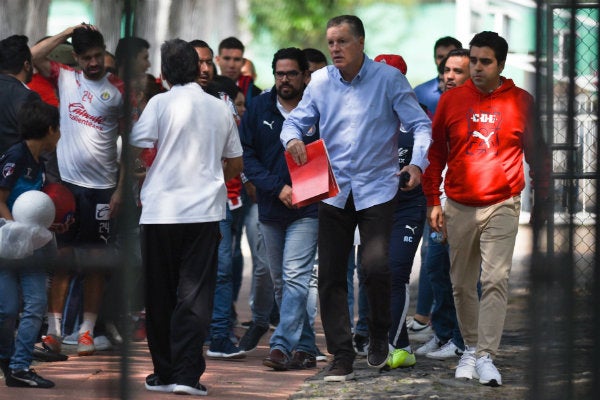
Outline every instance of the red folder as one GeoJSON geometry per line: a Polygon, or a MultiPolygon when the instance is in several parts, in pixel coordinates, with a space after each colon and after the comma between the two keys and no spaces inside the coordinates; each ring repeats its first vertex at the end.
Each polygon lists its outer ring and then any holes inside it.
{"type": "Polygon", "coordinates": [[[332,170],[328,154],[323,139],[319,139],[306,145],[307,161],[304,165],[298,166],[290,154],[286,151],[285,156],[292,183],[292,204],[298,207],[302,207],[334,196],[339,193],[339,188],[332,170]]]}

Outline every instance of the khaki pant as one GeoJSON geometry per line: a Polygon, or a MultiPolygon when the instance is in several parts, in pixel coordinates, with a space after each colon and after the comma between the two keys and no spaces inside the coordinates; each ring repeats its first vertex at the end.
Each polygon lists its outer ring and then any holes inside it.
{"type": "Polygon", "coordinates": [[[520,196],[516,196],[500,203],[483,207],[466,206],[448,199],[445,208],[445,216],[450,252],[451,267],[450,272],[459,327],[466,345],[476,348],[477,357],[486,355],[495,356],[501,339],[507,308],[508,282],[518,225],[520,209],[520,196]],[[477,283],[481,279],[482,298],[478,300],[477,283]]]}

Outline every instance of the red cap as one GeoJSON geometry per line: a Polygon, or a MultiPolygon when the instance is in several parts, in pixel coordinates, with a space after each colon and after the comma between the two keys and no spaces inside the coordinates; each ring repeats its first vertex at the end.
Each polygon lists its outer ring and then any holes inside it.
{"type": "Polygon", "coordinates": [[[381,62],[389,65],[396,68],[401,71],[405,76],[407,72],[407,65],[405,61],[402,56],[393,54],[382,54],[375,57],[374,62],[381,62]]]}

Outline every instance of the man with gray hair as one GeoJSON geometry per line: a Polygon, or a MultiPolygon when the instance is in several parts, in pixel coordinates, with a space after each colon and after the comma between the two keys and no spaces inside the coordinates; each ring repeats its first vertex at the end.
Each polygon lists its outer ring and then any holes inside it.
{"type": "Polygon", "coordinates": [[[364,54],[365,31],[361,20],[357,16],[343,15],[328,20],[326,35],[330,54],[333,64],[314,72],[301,101],[284,123],[280,139],[297,164],[303,165],[307,160],[305,144],[301,139],[314,124],[318,125],[329,154],[332,168],[340,188],[339,194],[320,203],[318,212],[319,224],[318,244],[319,260],[319,274],[318,281],[322,320],[329,352],[335,356],[324,377],[325,381],[345,381],[354,377],[353,362],[356,355],[353,345],[347,302],[348,288],[346,279],[348,259],[354,240],[354,230],[358,227],[363,248],[362,263],[370,308],[369,319],[370,344],[367,359],[369,366],[381,369],[388,359],[388,333],[391,323],[391,276],[389,262],[389,245],[393,216],[398,190],[411,190],[419,184],[421,175],[428,165],[427,152],[431,139],[431,122],[418,103],[416,97],[404,75],[396,69],[374,61],[364,54]],[[415,136],[412,160],[398,172],[398,138],[400,121],[415,136]],[[399,189],[399,174],[405,171],[411,176],[405,187],[399,189]]]}
{"type": "Polygon", "coordinates": [[[242,171],[242,149],[236,125],[230,110],[224,102],[204,92],[196,82],[198,75],[198,55],[192,45],[180,39],[166,41],[161,47],[161,73],[171,90],[151,98],[131,134],[130,143],[134,147],[132,157],[136,157],[142,149],[156,147],[156,158],[148,170],[141,191],[142,212],[140,222],[142,229],[142,254],[147,279],[146,288],[147,336],[155,372],[146,378],[146,390],[196,395],[207,395],[207,390],[199,381],[207,366],[201,350],[209,330],[217,271],[218,248],[220,236],[219,221],[225,218],[226,191],[225,182],[242,171]]]}

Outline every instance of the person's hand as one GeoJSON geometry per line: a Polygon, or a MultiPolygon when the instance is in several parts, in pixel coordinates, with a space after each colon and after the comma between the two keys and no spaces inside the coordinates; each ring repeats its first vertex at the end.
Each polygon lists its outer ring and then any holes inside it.
{"type": "Polygon", "coordinates": [[[437,206],[427,207],[427,218],[431,229],[437,232],[444,232],[445,234],[444,217],[442,207],[439,205],[435,205],[437,206]]]}
{"type": "Polygon", "coordinates": [[[293,210],[294,206],[292,204],[292,189],[289,185],[285,185],[282,189],[279,195],[279,198],[286,207],[293,210]]]}
{"type": "Polygon", "coordinates": [[[287,143],[286,150],[289,152],[296,164],[301,165],[305,164],[307,161],[307,155],[305,146],[304,142],[298,139],[292,139],[287,143]]]}
{"type": "Polygon", "coordinates": [[[552,204],[548,199],[545,199],[538,204],[534,204],[532,210],[530,214],[530,218],[529,222],[532,227],[536,228],[540,228],[546,223],[551,210],[552,204]]]}
{"type": "Polygon", "coordinates": [[[111,197],[109,206],[110,208],[110,218],[115,218],[118,213],[119,212],[122,201],[122,190],[118,187],[113,193],[111,197]]]}
{"type": "Polygon", "coordinates": [[[73,223],[75,222],[75,219],[71,214],[64,223],[53,223],[49,228],[49,230],[54,232],[58,234],[62,234],[68,231],[73,223]]]}
{"type": "Polygon", "coordinates": [[[399,189],[405,191],[409,191],[413,189],[418,186],[421,182],[421,177],[422,173],[420,168],[413,164],[409,164],[395,174],[399,176],[404,172],[408,172],[411,178],[406,181],[404,186],[399,189]]]}
{"type": "Polygon", "coordinates": [[[253,203],[256,203],[257,201],[256,192],[256,188],[254,184],[249,181],[247,181],[244,185],[246,192],[246,193],[253,203]]]}

